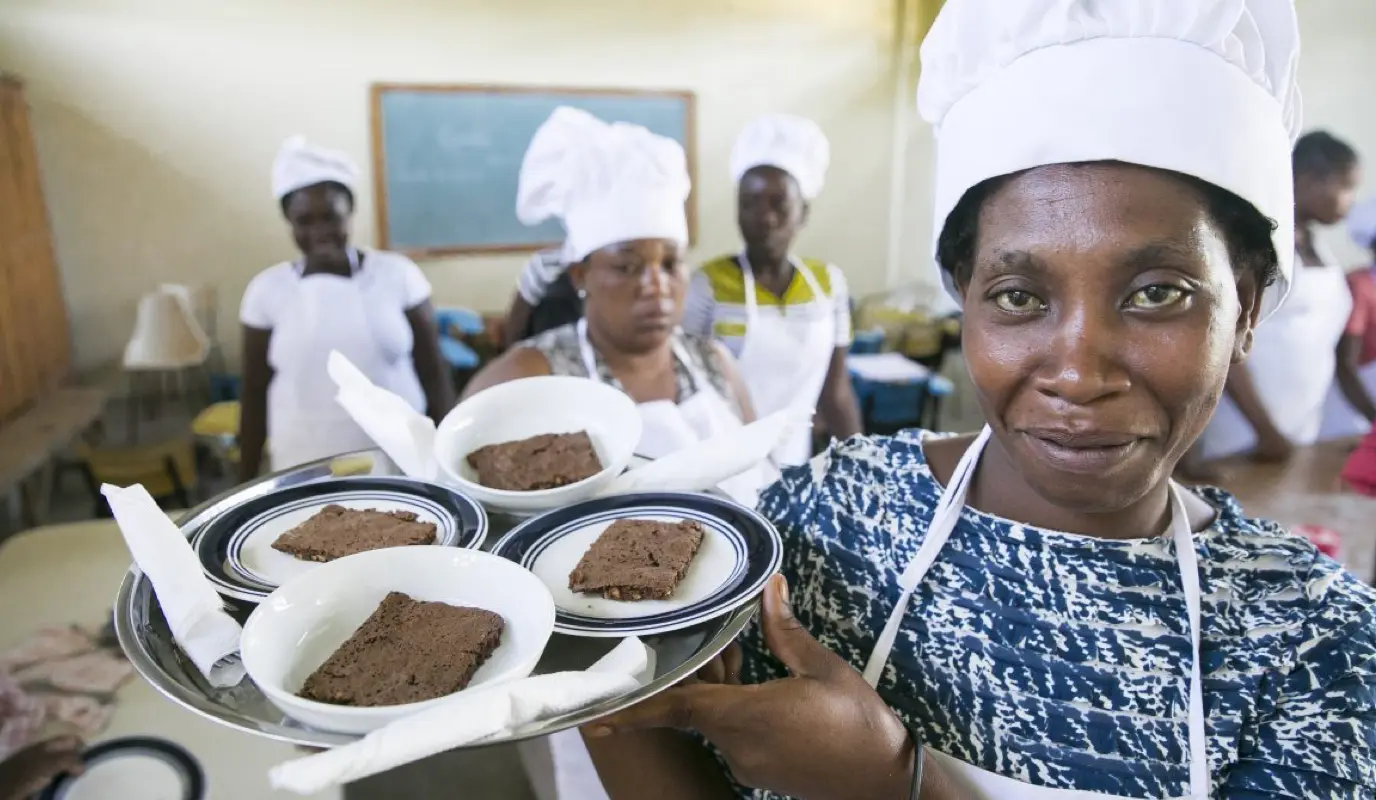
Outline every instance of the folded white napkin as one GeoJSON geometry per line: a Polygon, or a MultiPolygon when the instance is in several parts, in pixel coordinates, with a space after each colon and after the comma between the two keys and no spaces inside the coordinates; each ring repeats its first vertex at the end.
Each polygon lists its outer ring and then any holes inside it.
{"type": "Polygon", "coordinates": [[[212,686],[220,688],[236,685],[244,676],[243,666],[236,657],[226,664],[218,664],[222,659],[237,654],[241,627],[224,609],[222,600],[204,575],[202,568],[187,539],[158,506],[141,484],[123,488],[107,484],[101,487],[136,564],[152,583],[156,597],[175,639],[212,686]]]}
{"type": "MultiPolygon", "coordinates": [[[[741,428],[707,439],[624,473],[609,485],[604,495],[657,491],[705,491],[755,468],[767,469],[777,474],[769,462],[770,454],[798,427],[810,424],[814,411],[810,404],[801,404],[771,414],[741,428]]],[[[762,489],[769,481],[756,481],[755,491],[762,489]]]]}
{"type": "Polygon", "coordinates": [[[328,373],[338,388],[336,399],[363,431],[392,459],[405,475],[421,480],[434,481],[438,473],[438,465],[434,456],[436,429],[433,420],[417,412],[401,397],[375,385],[341,353],[332,350],[327,361],[328,373]]]}
{"type": "Polygon", "coordinates": [[[653,652],[632,636],[621,643],[586,671],[554,673],[461,692],[444,702],[390,724],[353,743],[275,766],[268,774],[273,787],[303,794],[318,792],[333,785],[350,782],[465,745],[475,744],[539,720],[555,718],[634,690],[653,677],[653,652]]]}

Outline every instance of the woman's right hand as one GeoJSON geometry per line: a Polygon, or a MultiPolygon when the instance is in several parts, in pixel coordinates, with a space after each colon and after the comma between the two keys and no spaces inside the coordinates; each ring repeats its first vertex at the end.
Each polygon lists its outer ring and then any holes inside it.
{"type": "Polygon", "coordinates": [[[762,621],[766,645],[788,667],[791,677],[755,685],[735,685],[730,680],[735,669],[729,657],[717,669],[721,677],[702,675],[708,680],[674,688],[589,728],[585,734],[592,737],[656,727],[698,731],[721,751],[737,780],[746,785],[811,800],[901,800],[908,797],[915,752],[907,730],[895,714],[852,666],[825,648],[803,628],[790,610],[784,578],[775,576],[765,593],[762,621]]]}

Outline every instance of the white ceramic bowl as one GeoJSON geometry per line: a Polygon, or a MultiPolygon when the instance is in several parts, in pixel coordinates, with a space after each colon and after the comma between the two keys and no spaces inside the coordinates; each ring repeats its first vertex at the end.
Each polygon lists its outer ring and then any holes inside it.
{"type": "Polygon", "coordinates": [[[468,688],[526,678],[534,669],[554,628],[555,606],[548,590],[537,577],[510,561],[485,552],[438,546],[411,546],[370,551],[329,562],[284,584],[264,599],[247,620],[240,640],[244,669],[270,701],[289,717],[317,729],[361,735],[445,699],[364,709],[305,700],[295,694],[307,679],[373,612],[388,593],[397,590],[419,600],[482,608],[501,614],[505,623],[500,645],[476,673],[468,688]]]}
{"type": "Polygon", "coordinates": [[[634,400],[614,387],[585,378],[561,376],[541,376],[512,381],[479,392],[450,410],[438,427],[435,454],[446,480],[485,506],[498,511],[525,513],[544,511],[591,498],[623,472],[631,460],[641,435],[641,419],[634,400]],[[604,468],[601,472],[580,482],[553,489],[524,492],[491,489],[480,484],[466,456],[480,447],[552,433],[572,433],[586,430],[604,468]]]}

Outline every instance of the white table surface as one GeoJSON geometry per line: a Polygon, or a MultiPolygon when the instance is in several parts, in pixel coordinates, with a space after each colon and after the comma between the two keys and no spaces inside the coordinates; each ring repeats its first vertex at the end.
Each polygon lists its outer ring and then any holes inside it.
{"type": "MultiPolygon", "coordinates": [[[[0,649],[11,647],[38,628],[71,624],[98,627],[107,620],[119,585],[132,560],[113,521],[99,520],[38,528],[13,536],[0,545],[0,624],[0,649]]],[[[164,738],[182,745],[200,760],[208,778],[208,797],[218,800],[247,800],[261,798],[296,798],[302,796],[269,789],[267,768],[299,754],[292,746],[244,734],[205,719],[164,698],[136,675],[119,692],[111,723],[98,739],[140,735],[164,738]]],[[[343,795],[338,789],[310,796],[319,800],[336,800],[343,795]]]]}

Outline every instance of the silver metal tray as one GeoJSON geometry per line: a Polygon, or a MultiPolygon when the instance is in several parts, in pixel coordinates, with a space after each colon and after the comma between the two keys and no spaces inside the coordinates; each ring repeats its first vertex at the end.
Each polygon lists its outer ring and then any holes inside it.
{"type": "MultiPolygon", "coordinates": [[[[266,699],[248,677],[234,688],[211,688],[174,641],[149,582],[136,567],[132,567],[120,586],[113,611],[119,643],[138,673],[159,692],[192,712],[246,733],[310,747],[327,748],[352,742],[357,736],[315,730],[289,719],[266,699]]],[[[526,726],[503,738],[482,742],[482,747],[539,737],[588,723],[653,696],[692,675],[731,643],[756,613],[758,600],[733,612],[693,628],[642,640],[656,653],[656,679],[640,689],[568,715],[526,726]]],[[[346,475],[394,475],[401,474],[380,451],[364,451],[271,475],[227,492],[189,511],[178,523],[188,537],[209,519],[246,500],[283,487],[346,475]]],[[[534,674],[587,668],[616,644],[618,640],[569,637],[556,634],[552,638],[534,674]]],[[[495,543],[517,520],[491,515],[488,543],[495,543]]],[[[242,624],[255,605],[226,597],[227,608],[242,624]]]]}

